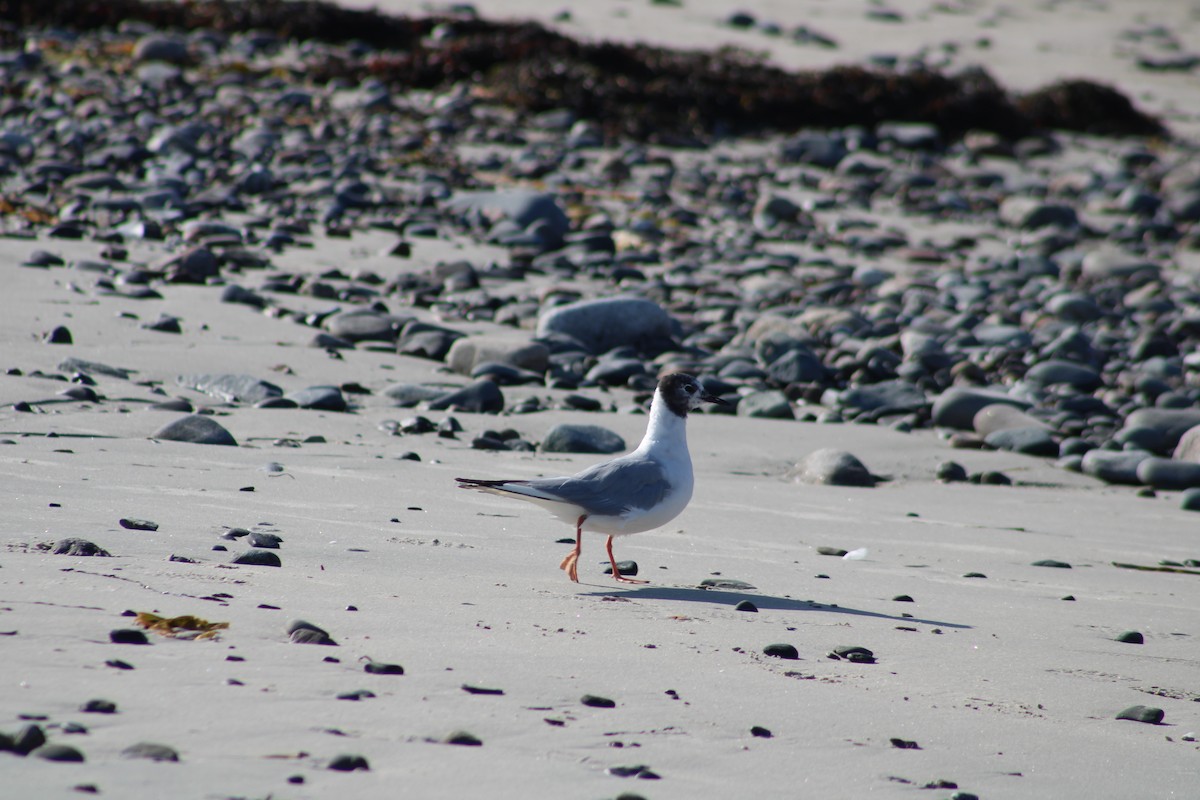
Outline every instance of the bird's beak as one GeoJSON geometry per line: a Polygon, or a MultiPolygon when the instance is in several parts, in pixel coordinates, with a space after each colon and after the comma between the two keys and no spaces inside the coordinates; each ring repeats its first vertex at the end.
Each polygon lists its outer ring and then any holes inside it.
{"type": "Polygon", "coordinates": [[[703,401],[719,405],[728,405],[728,402],[713,394],[703,390],[699,398],[703,401]]]}

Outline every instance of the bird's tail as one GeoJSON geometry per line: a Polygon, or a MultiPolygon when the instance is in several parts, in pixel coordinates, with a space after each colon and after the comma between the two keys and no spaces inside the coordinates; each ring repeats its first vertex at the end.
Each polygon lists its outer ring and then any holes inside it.
{"type": "Polygon", "coordinates": [[[465,478],[458,477],[454,479],[458,482],[458,488],[479,489],[503,489],[505,485],[514,482],[509,480],[492,480],[465,478]]]}

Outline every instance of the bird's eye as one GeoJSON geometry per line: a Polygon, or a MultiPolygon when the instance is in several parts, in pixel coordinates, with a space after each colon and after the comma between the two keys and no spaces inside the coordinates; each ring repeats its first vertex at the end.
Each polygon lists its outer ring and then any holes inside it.
{"type": "Polygon", "coordinates": [[[697,390],[697,386],[693,384],[689,384],[684,387],[685,391],[689,394],[694,394],[697,390]]]}

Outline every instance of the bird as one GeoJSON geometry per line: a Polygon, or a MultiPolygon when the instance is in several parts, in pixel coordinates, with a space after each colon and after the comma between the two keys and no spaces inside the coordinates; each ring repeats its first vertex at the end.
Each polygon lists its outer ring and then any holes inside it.
{"type": "Polygon", "coordinates": [[[660,527],[679,515],[691,500],[694,484],[693,470],[686,439],[687,414],[705,403],[728,405],[722,398],[708,392],[695,377],[678,371],[660,378],[652,400],[646,432],[639,446],[628,454],[592,466],[570,476],[548,478],[496,480],[456,478],[459,488],[471,489],[535,503],[548,509],[555,517],[575,525],[576,539],[575,547],[559,565],[576,584],[584,530],[607,534],[606,550],[616,582],[645,583],[620,573],[613,552],[613,537],[642,532],[660,527]]]}

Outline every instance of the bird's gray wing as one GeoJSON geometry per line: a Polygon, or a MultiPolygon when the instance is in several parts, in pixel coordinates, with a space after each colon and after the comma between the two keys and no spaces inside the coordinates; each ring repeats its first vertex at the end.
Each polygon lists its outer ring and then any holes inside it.
{"type": "Polygon", "coordinates": [[[554,495],[585,510],[588,515],[615,516],[632,509],[648,509],[662,500],[669,493],[670,485],[660,464],[648,459],[626,459],[622,458],[596,465],[570,477],[529,480],[525,482],[529,486],[554,495]]]}

